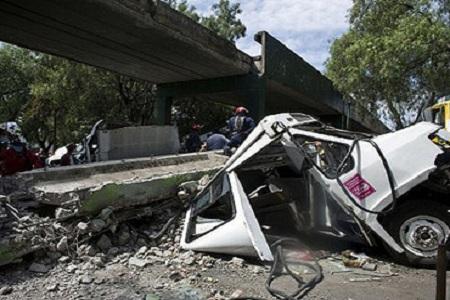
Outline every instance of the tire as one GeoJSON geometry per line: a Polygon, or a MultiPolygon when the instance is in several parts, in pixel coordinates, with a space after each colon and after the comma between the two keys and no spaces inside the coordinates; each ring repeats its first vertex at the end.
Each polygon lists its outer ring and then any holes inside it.
{"type": "MultiPolygon", "coordinates": [[[[434,201],[410,201],[404,204],[391,214],[385,216],[384,224],[387,231],[405,251],[402,255],[385,244],[385,246],[393,258],[399,263],[419,267],[431,267],[435,266],[438,245],[444,241],[450,234],[450,215],[449,211],[450,207],[434,201]]],[[[446,255],[449,256],[449,251],[446,255]]]]}

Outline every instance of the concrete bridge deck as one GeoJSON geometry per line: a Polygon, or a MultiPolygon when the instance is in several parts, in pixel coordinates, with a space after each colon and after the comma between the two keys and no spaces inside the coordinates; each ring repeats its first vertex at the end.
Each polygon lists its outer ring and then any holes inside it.
{"type": "Polygon", "coordinates": [[[231,43],[219,37],[206,28],[171,8],[161,1],[111,0],[1,0],[0,5],[0,40],[35,50],[60,56],[127,75],[156,83],[180,81],[228,76],[248,73],[253,65],[252,58],[240,51],[231,43]]]}
{"type": "Polygon", "coordinates": [[[362,108],[345,104],[342,95],[334,89],[332,83],[304,60],[266,32],[259,33],[255,40],[261,44],[261,57],[252,57],[238,50],[233,43],[229,42],[158,0],[0,0],[0,40],[35,50],[60,56],[158,84],[159,95],[155,112],[155,123],[166,124],[170,122],[171,102],[174,98],[190,96],[233,105],[247,105],[256,120],[267,114],[283,112],[300,112],[314,115],[338,127],[345,127],[348,123],[352,129],[379,132],[387,131],[384,126],[362,108]]]}

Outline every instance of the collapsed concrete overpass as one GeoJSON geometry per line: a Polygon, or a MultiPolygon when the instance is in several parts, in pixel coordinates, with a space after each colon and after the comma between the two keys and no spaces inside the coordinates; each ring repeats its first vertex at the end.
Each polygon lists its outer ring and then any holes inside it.
{"type": "Polygon", "coordinates": [[[260,57],[252,57],[240,51],[232,44],[161,2],[156,0],[0,0],[0,40],[31,49],[56,55],[158,84],[159,93],[155,114],[155,123],[169,123],[171,101],[177,97],[195,97],[235,105],[247,105],[255,117],[259,118],[266,114],[281,112],[301,112],[315,115],[341,128],[347,116],[353,129],[381,132],[386,130],[382,124],[363,110],[348,106],[333,87],[331,82],[305,61],[266,32],[259,33],[256,37],[262,48],[260,57]]]}

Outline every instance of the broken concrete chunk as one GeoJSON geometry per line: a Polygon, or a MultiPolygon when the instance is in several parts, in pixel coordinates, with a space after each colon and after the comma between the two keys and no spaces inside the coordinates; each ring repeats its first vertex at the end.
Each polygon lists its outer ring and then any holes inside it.
{"type": "Polygon", "coordinates": [[[146,251],[147,253],[148,248],[145,246],[142,247],[137,251],[136,256],[141,256],[145,255],[146,251]]]}
{"type": "Polygon", "coordinates": [[[94,278],[89,275],[83,275],[79,278],[79,282],[83,284],[89,284],[93,282],[94,280],[94,278]]]}
{"type": "Polygon", "coordinates": [[[46,287],[47,291],[54,291],[58,290],[58,288],[59,284],[57,283],[53,284],[52,284],[46,287]]]}
{"type": "Polygon", "coordinates": [[[189,194],[193,194],[198,191],[199,186],[199,182],[197,181],[188,181],[190,182],[185,182],[180,185],[179,188],[179,189],[184,191],[188,193],[189,194]]]}
{"type": "Polygon", "coordinates": [[[107,255],[110,256],[115,256],[120,252],[119,248],[115,247],[110,248],[107,252],[107,255]]]}
{"type": "Polygon", "coordinates": [[[72,265],[67,266],[66,271],[69,273],[73,273],[79,268],[75,265],[71,264],[72,265]]]}
{"type": "Polygon", "coordinates": [[[50,266],[38,263],[32,263],[29,268],[28,270],[31,272],[38,273],[47,273],[50,269],[51,268],[50,266]]]}
{"type": "Polygon", "coordinates": [[[104,209],[103,209],[99,215],[97,216],[101,219],[106,222],[109,219],[113,212],[113,209],[109,207],[108,207],[104,209]]]}
{"type": "Polygon", "coordinates": [[[140,268],[144,268],[147,264],[148,266],[148,261],[147,261],[144,259],[137,258],[135,257],[131,257],[128,262],[129,266],[134,266],[140,268]]]}
{"type": "Polygon", "coordinates": [[[102,219],[95,219],[91,221],[90,220],[89,226],[90,230],[91,230],[96,233],[99,232],[101,232],[106,226],[106,222],[102,219]]]}
{"type": "Polygon", "coordinates": [[[87,223],[83,222],[79,222],[77,225],[78,230],[79,228],[80,233],[86,233],[88,231],[89,225],[87,223]]]}
{"type": "Polygon", "coordinates": [[[68,240],[67,236],[65,236],[57,243],[56,247],[58,251],[63,252],[67,250],[68,248],[68,240]]]}
{"type": "Polygon", "coordinates": [[[230,262],[232,264],[239,267],[243,267],[244,265],[244,260],[241,258],[235,257],[234,256],[230,262]]]}
{"type": "Polygon", "coordinates": [[[107,235],[103,234],[97,242],[96,244],[101,250],[106,252],[107,251],[112,247],[112,245],[111,241],[107,235]]]}
{"type": "Polygon", "coordinates": [[[364,270],[371,271],[376,271],[377,267],[377,264],[373,263],[372,263],[367,262],[363,264],[361,268],[364,270]]]}
{"type": "Polygon", "coordinates": [[[69,261],[71,259],[67,256],[64,256],[60,257],[58,261],[62,263],[65,263],[69,261]]]}
{"type": "Polygon", "coordinates": [[[12,293],[13,289],[13,288],[9,286],[5,286],[1,288],[0,289],[0,295],[8,295],[12,293]]]}
{"type": "Polygon", "coordinates": [[[61,219],[69,216],[73,214],[73,210],[62,208],[60,207],[55,210],[55,218],[57,219],[61,219]]]}
{"type": "Polygon", "coordinates": [[[130,234],[129,227],[125,225],[121,225],[119,230],[116,236],[117,240],[117,244],[120,246],[126,245],[129,242],[131,234],[130,236],[130,234]]]}
{"type": "Polygon", "coordinates": [[[85,250],[86,255],[93,257],[94,256],[97,254],[97,250],[94,246],[90,245],[88,245],[85,250]]]}

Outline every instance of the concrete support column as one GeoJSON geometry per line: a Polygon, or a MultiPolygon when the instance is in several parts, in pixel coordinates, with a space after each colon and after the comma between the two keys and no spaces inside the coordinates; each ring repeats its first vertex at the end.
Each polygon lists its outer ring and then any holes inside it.
{"type": "Polygon", "coordinates": [[[264,77],[257,80],[254,88],[247,92],[247,101],[246,105],[250,112],[250,116],[257,122],[264,118],[266,114],[266,83],[264,77]]]}
{"type": "Polygon", "coordinates": [[[157,125],[170,125],[171,119],[171,117],[172,97],[171,97],[164,95],[157,95],[153,116],[154,124],[157,125]]]}

